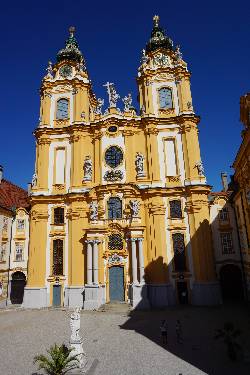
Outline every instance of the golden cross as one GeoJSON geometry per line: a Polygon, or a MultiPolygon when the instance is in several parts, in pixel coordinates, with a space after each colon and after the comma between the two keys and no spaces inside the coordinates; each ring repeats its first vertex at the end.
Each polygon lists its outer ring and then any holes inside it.
{"type": "Polygon", "coordinates": [[[153,17],[154,27],[158,27],[159,25],[159,17],[160,16],[156,15],[153,17]]]}

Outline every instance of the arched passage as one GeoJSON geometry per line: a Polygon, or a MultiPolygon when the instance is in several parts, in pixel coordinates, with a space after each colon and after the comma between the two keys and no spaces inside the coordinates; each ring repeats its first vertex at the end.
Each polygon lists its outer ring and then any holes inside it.
{"type": "Polygon", "coordinates": [[[12,274],[11,287],[10,299],[12,304],[22,304],[23,300],[24,290],[24,288],[26,284],[26,277],[24,273],[19,271],[12,274]]]}
{"type": "Polygon", "coordinates": [[[242,279],[242,274],[240,268],[237,266],[232,264],[228,264],[221,267],[220,272],[220,280],[222,292],[223,299],[225,300],[232,299],[236,299],[240,300],[244,298],[242,279]]]}

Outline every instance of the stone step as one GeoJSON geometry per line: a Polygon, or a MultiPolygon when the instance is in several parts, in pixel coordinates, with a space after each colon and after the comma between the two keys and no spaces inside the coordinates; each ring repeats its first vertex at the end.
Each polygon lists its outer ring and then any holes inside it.
{"type": "Polygon", "coordinates": [[[113,313],[118,313],[129,314],[130,310],[131,312],[131,308],[130,304],[123,302],[111,302],[113,303],[108,303],[104,305],[101,306],[98,311],[102,312],[113,313]]]}

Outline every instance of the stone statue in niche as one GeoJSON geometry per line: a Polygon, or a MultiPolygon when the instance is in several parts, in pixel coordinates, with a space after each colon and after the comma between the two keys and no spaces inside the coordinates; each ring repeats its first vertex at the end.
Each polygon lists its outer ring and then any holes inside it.
{"type": "Polygon", "coordinates": [[[114,83],[107,82],[105,85],[102,86],[107,87],[107,90],[109,98],[109,104],[110,108],[116,108],[117,102],[120,97],[119,93],[118,95],[114,86],[114,83]]]}
{"type": "Polygon", "coordinates": [[[95,106],[94,113],[98,115],[102,115],[102,107],[104,104],[104,99],[98,98],[96,108],[95,106]]]}
{"type": "Polygon", "coordinates": [[[86,354],[83,350],[82,339],[80,335],[80,307],[76,307],[74,311],[70,316],[70,327],[71,331],[70,344],[70,348],[73,349],[71,353],[72,356],[77,356],[78,360],[78,362],[76,362],[76,368],[78,368],[83,369],[87,362],[86,354]]]}
{"type": "Polygon", "coordinates": [[[83,180],[86,181],[91,181],[92,179],[92,161],[89,155],[85,157],[83,169],[84,171],[84,176],[83,180]]]}
{"type": "Polygon", "coordinates": [[[37,175],[35,172],[32,177],[32,182],[31,183],[32,187],[35,187],[37,184],[37,175]]]}
{"type": "Polygon", "coordinates": [[[90,219],[91,221],[95,221],[98,220],[98,203],[96,201],[92,201],[89,206],[90,210],[90,219]]]}
{"type": "Polygon", "coordinates": [[[204,176],[205,172],[203,164],[201,160],[199,161],[195,164],[196,169],[197,168],[199,176],[204,176]]]}
{"type": "Polygon", "coordinates": [[[127,97],[126,95],[122,100],[124,104],[124,110],[125,112],[129,112],[132,108],[132,96],[130,92],[127,97]]]}
{"type": "Polygon", "coordinates": [[[146,173],[145,175],[144,166],[144,162],[145,158],[144,155],[139,152],[137,152],[136,155],[135,163],[135,167],[137,175],[137,177],[145,177],[146,173]]]}
{"type": "Polygon", "coordinates": [[[133,217],[137,217],[139,216],[140,202],[137,200],[130,200],[129,202],[129,206],[131,210],[131,215],[133,219],[133,217]]]}

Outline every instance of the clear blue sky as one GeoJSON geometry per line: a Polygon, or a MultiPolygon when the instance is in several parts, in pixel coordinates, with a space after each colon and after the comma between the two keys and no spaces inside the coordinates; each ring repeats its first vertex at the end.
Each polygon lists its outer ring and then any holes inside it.
{"type": "Polygon", "coordinates": [[[192,73],[191,86],[195,111],[201,116],[200,131],[200,146],[208,181],[216,190],[221,188],[220,179],[220,171],[232,172],[231,165],[241,140],[240,135],[242,127],[239,121],[239,97],[250,90],[250,56],[249,39],[250,17],[250,1],[181,1],[130,1],[83,1],[78,0],[58,1],[15,1],[1,2],[0,11],[1,46],[1,102],[1,123],[0,162],[4,167],[5,178],[25,188],[34,171],[35,144],[32,132],[37,126],[39,114],[39,86],[49,59],[55,61],[56,52],[63,47],[68,34],[68,27],[74,25],[77,31],[76,36],[86,60],[87,66],[96,94],[107,99],[103,84],[107,81],[115,82],[117,90],[122,96],[131,91],[136,102],[137,91],[135,79],[141,52],[149,38],[152,26],[152,15],[160,14],[161,24],[175,43],[181,45],[183,55],[192,73]]]}

